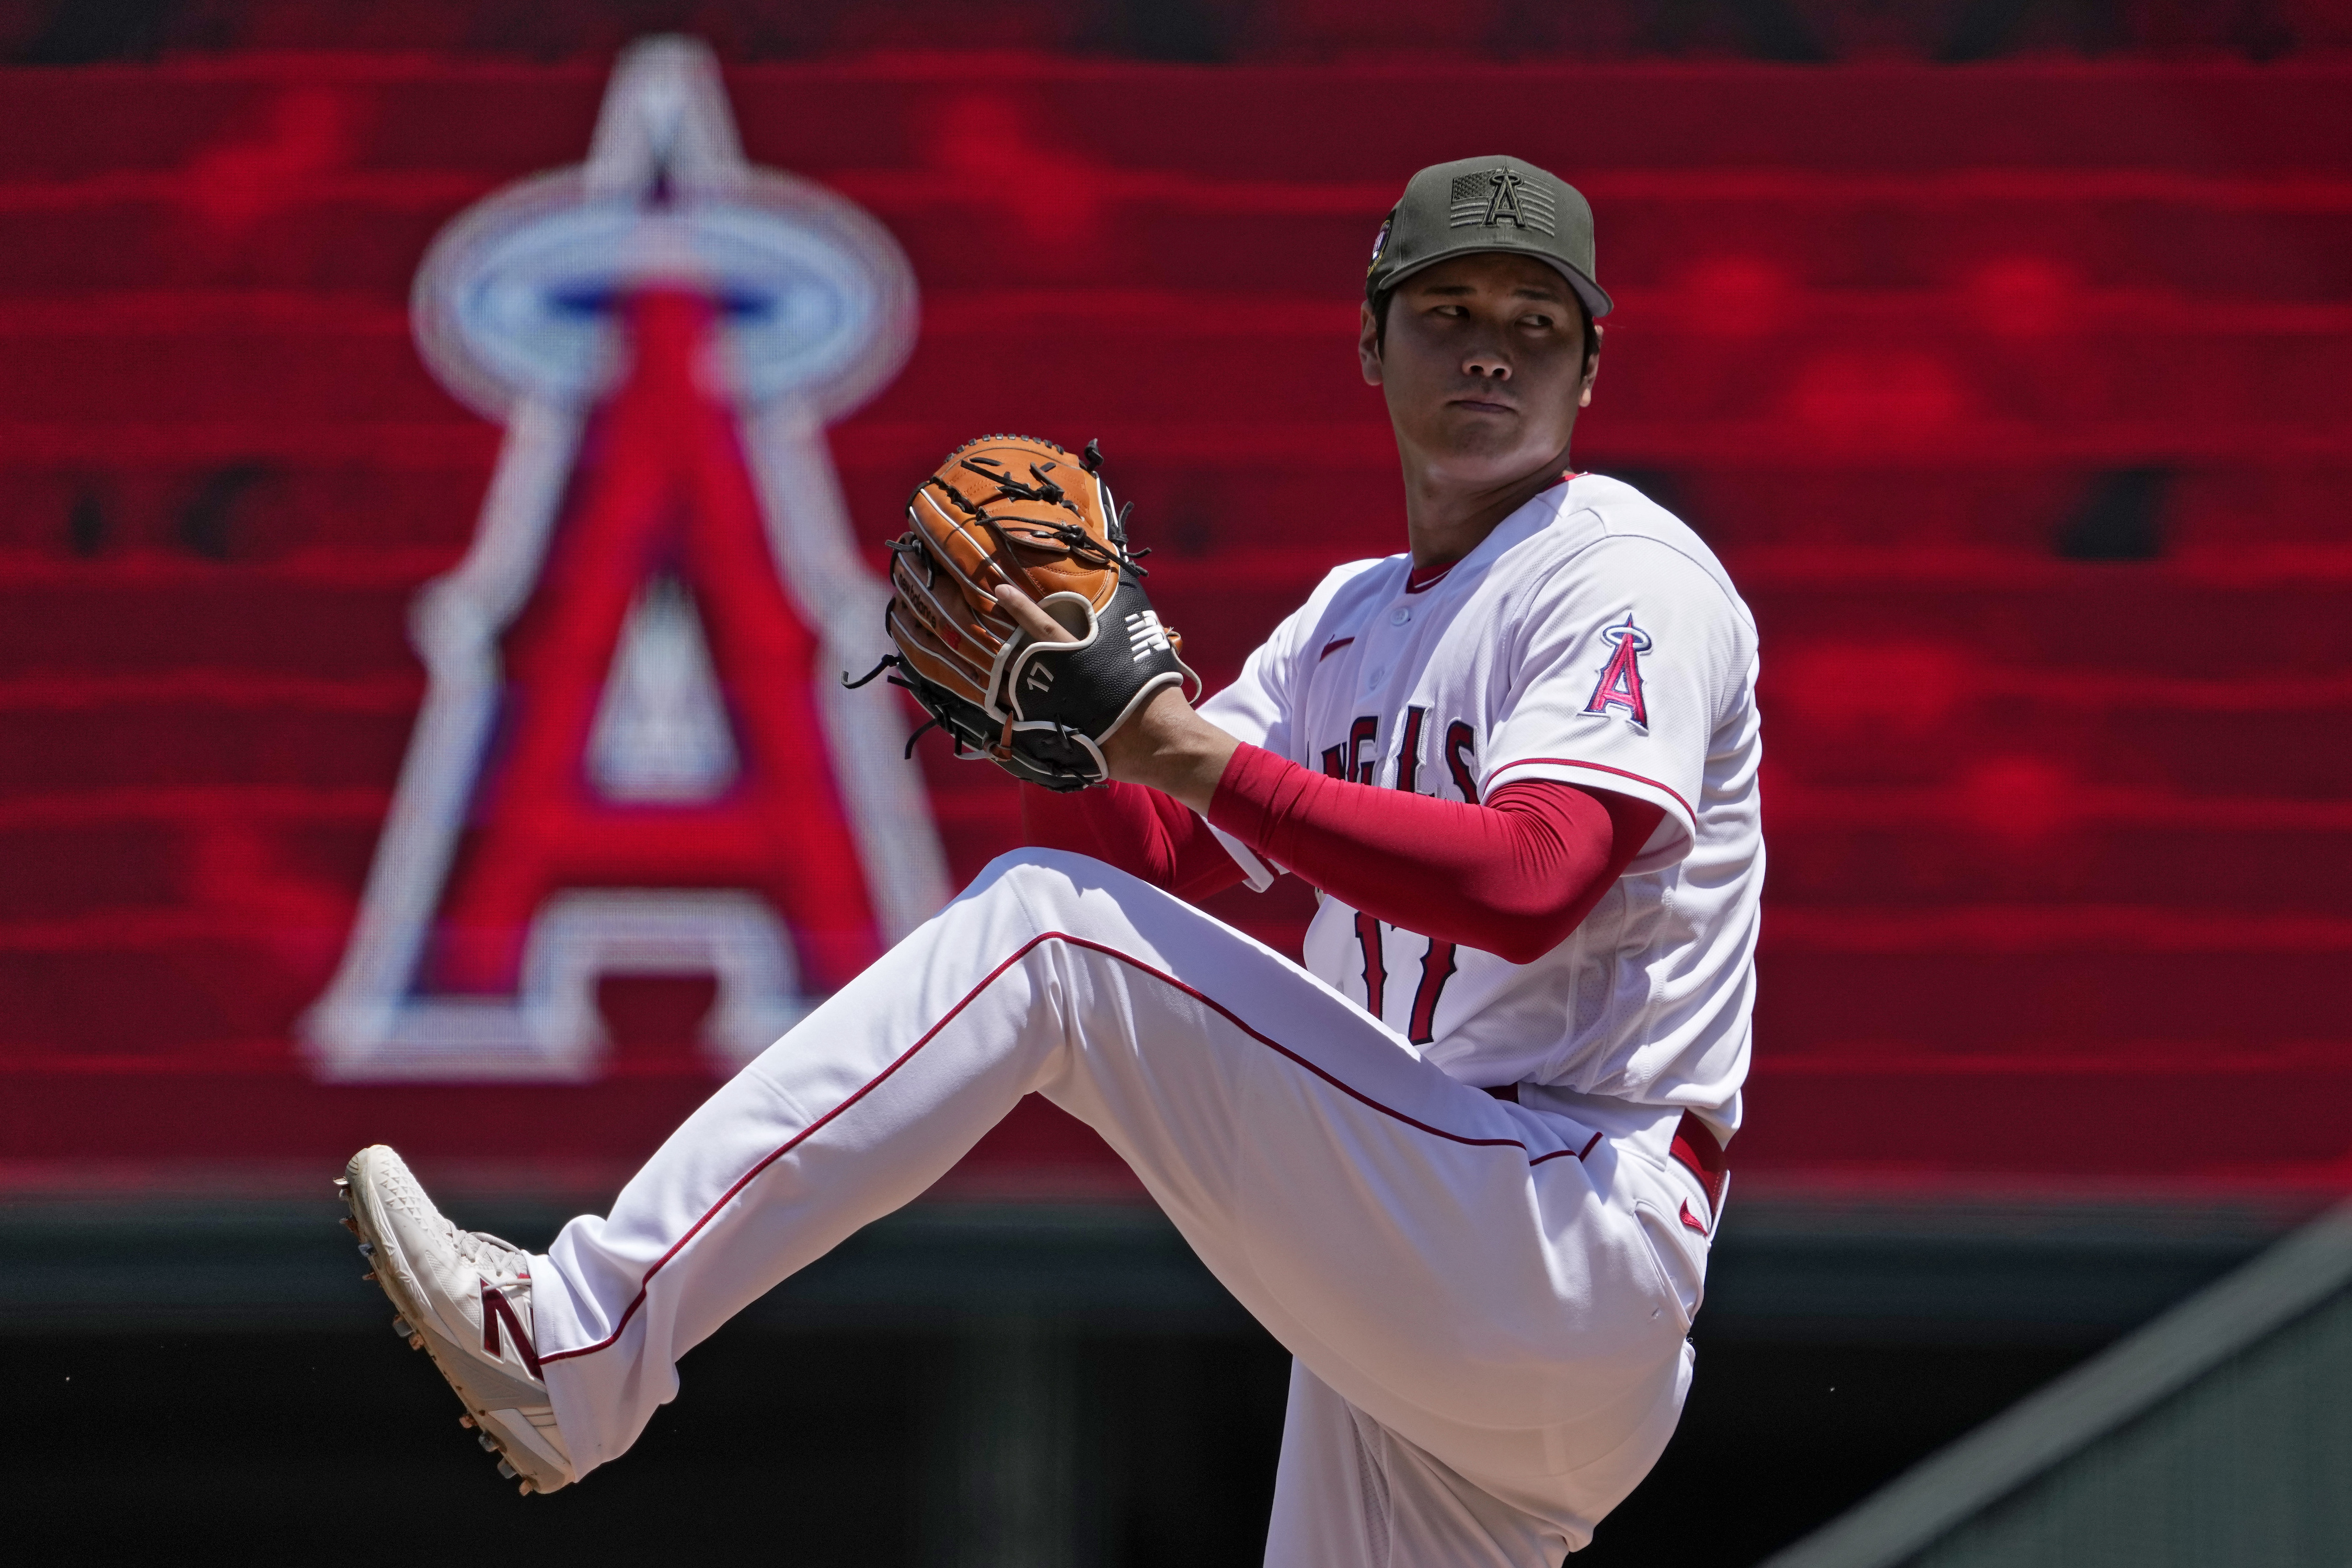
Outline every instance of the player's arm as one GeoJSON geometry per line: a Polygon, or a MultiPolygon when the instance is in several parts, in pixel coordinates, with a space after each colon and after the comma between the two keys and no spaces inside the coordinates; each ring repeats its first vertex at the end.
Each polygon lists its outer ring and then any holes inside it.
{"type": "MultiPolygon", "coordinates": [[[[1113,783],[1056,799],[1035,788],[1024,789],[1024,832],[1029,844],[1087,853],[1183,897],[1198,899],[1241,879],[1241,868],[1210,833],[1207,823],[1351,906],[1392,925],[1526,963],[1564,941],[1647,842],[1660,817],[1654,805],[1553,781],[1534,780],[1499,791],[1485,805],[1446,801],[1330,780],[1243,742],[1170,690],[1160,693],[1102,742],[1113,783]]],[[[1056,632],[1016,591],[999,593],[1007,608],[1043,638],[1056,632]]]]}
{"type": "Polygon", "coordinates": [[[1114,777],[1156,788],[1342,902],[1392,925],[1527,963],[1563,941],[1648,842],[1663,814],[1654,804],[1547,779],[1507,785],[1484,804],[1452,802],[1329,778],[1233,738],[1171,692],[1153,701],[1105,752],[1114,777]]]}

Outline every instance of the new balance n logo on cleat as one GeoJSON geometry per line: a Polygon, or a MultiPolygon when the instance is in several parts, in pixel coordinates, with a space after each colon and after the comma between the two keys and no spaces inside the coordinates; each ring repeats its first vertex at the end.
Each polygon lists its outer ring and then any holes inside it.
{"type": "Polygon", "coordinates": [[[512,1336],[518,1354],[533,1377],[543,1377],[540,1361],[530,1335],[524,1331],[513,1308],[501,1291],[485,1280],[480,1284],[484,1352],[494,1358],[502,1358],[499,1326],[502,1321],[507,1333],[512,1336]]]}
{"type": "Polygon", "coordinates": [[[1126,621],[1132,661],[1142,662],[1153,653],[1171,651],[1171,647],[1165,631],[1155,611],[1146,610],[1127,616],[1126,621]]]}

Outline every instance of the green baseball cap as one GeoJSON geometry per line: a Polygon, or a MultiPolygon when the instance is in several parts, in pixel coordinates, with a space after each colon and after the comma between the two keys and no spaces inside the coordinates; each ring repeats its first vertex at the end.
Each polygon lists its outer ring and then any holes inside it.
{"type": "Polygon", "coordinates": [[[1494,251],[1525,253],[1551,266],[1562,274],[1596,319],[1609,314],[1613,303],[1594,279],[1593,221],[1590,205],[1580,192],[1547,171],[1516,157],[1494,156],[1461,160],[1424,168],[1413,175],[1379,232],[1366,279],[1366,298],[1374,299],[1414,272],[1456,255],[1494,251]]]}

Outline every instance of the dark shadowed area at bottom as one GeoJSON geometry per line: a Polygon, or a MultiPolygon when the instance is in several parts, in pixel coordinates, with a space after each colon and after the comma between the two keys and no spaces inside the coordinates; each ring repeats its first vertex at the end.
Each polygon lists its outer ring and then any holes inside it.
{"type": "MultiPolygon", "coordinates": [[[[524,1500],[498,1479],[430,1363],[395,1337],[320,1182],[314,1195],[0,1201],[0,1534],[13,1560],[410,1563],[442,1557],[452,1542],[581,1564],[710,1559],[853,1568],[1246,1568],[1260,1562],[1278,1450],[1288,1360],[1202,1268],[1157,1210],[1131,1202],[924,1201],[877,1223],[757,1303],[684,1361],[681,1392],[627,1457],[555,1497],[524,1500]]],[[[2303,1211],[2285,1202],[2196,1205],[1986,1198],[1934,1203],[1758,1192],[1728,1209],[1696,1335],[1699,1371],[1681,1429],[1656,1469],[1577,1563],[1743,1568],[1811,1531],[1914,1463],[2252,1256],[2303,1211]]],[[[527,1246],[544,1247],[570,1205],[457,1195],[457,1211],[527,1246]]]]}
{"type": "MultiPolygon", "coordinates": [[[[0,1373],[13,1417],[0,1435],[0,1527],[16,1551],[102,1561],[118,1552],[277,1563],[413,1563],[460,1540],[581,1564],[670,1560],[688,1543],[733,1559],[850,1567],[964,1562],[938,1477],[945,1402],[965,1347],[951,1336],[777,1332],[741,1325],[720,1334],[687,1362],[685,1395],[660,1414],[635,1452],[573,1490],[541,1500],[515,1498],[456,1423],[457,1405],[426,1365],[388,1333],[52,1337],[0,1341],[0,1373]]],[[[1754,1562],[2071,1363],[2080,1352],[2058,1347],[1923,1347],[1734,1342],[1708,1346],[1683,1428],[1652,1479],[1612,1519],[1580,1563],[1738,1564],[1754,1562]]],[[[1263,1335],[1081,1337],[1076,1343],[1079,1539],[1096,1549],[1074,1561],[1155,1568],[1258,1563],[1278,1440],[1286,1360],[1263,1335]]]]}

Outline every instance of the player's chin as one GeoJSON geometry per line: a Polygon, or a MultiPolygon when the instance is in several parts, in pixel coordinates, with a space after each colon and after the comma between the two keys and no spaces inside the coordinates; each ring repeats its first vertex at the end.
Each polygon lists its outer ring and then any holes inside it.
{"type": "Polygon", "coordinates": [[[1459,415],[1451,408],[1428,434],[1423,449],[1433,465],[1462,479],[1477,479],[1523,468],[1531,457],[1538,461],[1545,454],[1534,452],[1538,445],[1524,420],[1515,413],[1502,416],[1481,414],[1459,415]]]}

